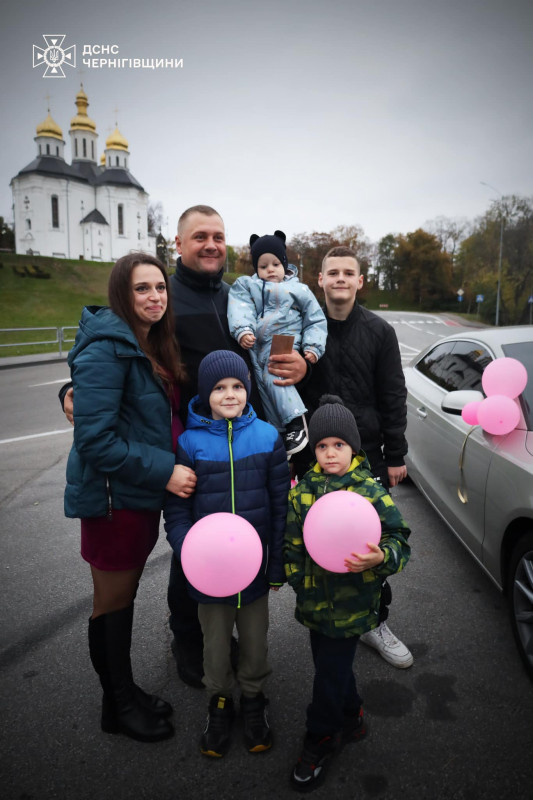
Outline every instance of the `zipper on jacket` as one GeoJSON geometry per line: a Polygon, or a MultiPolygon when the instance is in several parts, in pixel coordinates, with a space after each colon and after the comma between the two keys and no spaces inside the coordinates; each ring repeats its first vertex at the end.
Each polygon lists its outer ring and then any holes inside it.
{"type": "MultiPolygon", "coordinates": [[[[231,513],[236,514],[235,507],[234,475],[233,452],[232,448],[233,438],[233,430],[232,421],[228,419],[227,421],[228,425],[228,444],[229,452],[230,472],[231,494],[231,513]]],[[[238,595],[237,608],[241,608],[241,594],[239,591],[238,595]]]]}
{"type": "Polygon", "coordinates": [[[230,470],[231,492],[231,513],[235,514],[235,498],[234,475],[233,453],[232,449],[233,435],[232,421],[228,419],[228,444],[229,452],[230,470]]]}
{"type": "Polygon", "coordinates": [[[113,520],[112,519],[113,513],[112,499],[110,483],[108,475],[106,478],[106,483],[107,505],[107,512],[106,516],[109,521],[113,520]]]}

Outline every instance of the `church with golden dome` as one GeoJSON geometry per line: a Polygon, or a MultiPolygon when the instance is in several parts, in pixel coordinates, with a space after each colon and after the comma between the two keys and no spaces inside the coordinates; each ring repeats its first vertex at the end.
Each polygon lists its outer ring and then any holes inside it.
{"type": "Polygon", "coordinates": [[[106,139],[104,151],[98,159],[96,123],[88,116],[88,98],[82,86],[75,99],[77,112],[71,121],[69,130],[71,157],[70,165],[65,159],[65,142],[61,128],[54,120],[49,111],[45,120],[37,126],[35,140],[37,147],[36,158],[11,180],[14,208],[16,253],[102,261],[113,261],[133,250],[141,250],[155,254],[155,237],[148,234],[147,213],[149,195],[129,171],[129,144],[117,127],[106,139]]]}

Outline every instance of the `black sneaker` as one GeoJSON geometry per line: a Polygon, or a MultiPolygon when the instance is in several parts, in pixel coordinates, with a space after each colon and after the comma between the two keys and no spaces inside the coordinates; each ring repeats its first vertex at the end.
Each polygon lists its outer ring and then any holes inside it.
{"type": "Polygon", "coordinates": [[[339,738],[334,736],[327,736],[315,742],[306,734],[302,752],[290,776],[292,787],[299,791],[311,791],[318,787],[323,781],[330,761],[339,746],[339,738]]]}
{"type": "Polygon", "coordinates": [[[363,716],[363,710],[361,707],[357,715],[345,715],[342,733],[341,742],[342,745],[359,741],[367,735],[367,728],[363,716]]]}
{"type": "Polygon", "coordinates": [[[249,698],[242,696],[240,706],[243,717],[244,729],[244,738],[247,749],[253,753],[266,751],[272,747],[272,735],[268,721],[267,710],[269,702],[262,693],[258,693],[255,697],[249,698]]]}
{"type": "Polygon", "coordinates": [[[300,416],[292,420],[286,427],[284,435],[284,443],[287,454],[288,457],[304,449],[308,442],[308,431],[305,416],[300,416]]]}
{"type": "Polygon", "coordinates": [[[206,726],[200,741],[200,747],[202,754],[212,757],[219,758],[223,756],[229,748],[231,737],[231,730],[234,717],[234,707],[232,698],[219,695],[214,695],[211,699],[209,704],[207,722],[206,726]]]}

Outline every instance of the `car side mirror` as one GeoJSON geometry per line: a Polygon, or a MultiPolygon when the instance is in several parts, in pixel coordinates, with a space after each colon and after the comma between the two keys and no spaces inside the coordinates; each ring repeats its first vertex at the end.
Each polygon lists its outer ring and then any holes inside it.
{"type": "Polygon", "coordinates": [[[447,393],[444,397],[441,403],[441,408],[444,412],[457,415],[460,415],[464,407],[471,402],[481,402],[484,398],[483,392],[471,390],[457,390],[447,393]]]}

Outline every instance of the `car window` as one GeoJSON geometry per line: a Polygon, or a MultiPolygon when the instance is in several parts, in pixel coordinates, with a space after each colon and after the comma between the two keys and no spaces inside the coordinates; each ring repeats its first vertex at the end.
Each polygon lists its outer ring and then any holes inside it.
{"type": "Polygon", "coordinates": [[[416,369],[437,384],[443,388],[447,388],[446,380],[451,353],[453,349],[453,343],[449,343],[438,344],[416,364],[416,369]]]}
{"type": "Polygon", "coordinates": [[[416,369],[429,378],[446,391],[465,389],[482,391],[481,376],[484,368],[492,359],[489,353],[477,343],[465,341],[455,341],[438,344],[416,365],[416,369]]]}
{"type": "Polygon", "coordinates": [[[483,391],[481,380],[483,371],[492,359],[491,355],[478,343],[466,341],[459,341],[455,343],[452,355],[454,363],[451,369],[450,380],[457,384],[453,388],[463,390],[470,390],[483,391]]]}
{"type": "Polygon", "coordinates": [[[501,346],[506,356],[514,358],[518,360],[525,366],[528,373],[528,382],[524,391],[521,396],[523,412],[527,425],[529,431],[533,430],[533,346],[531,341],[529,342],[516,343],[501,346]]]}

